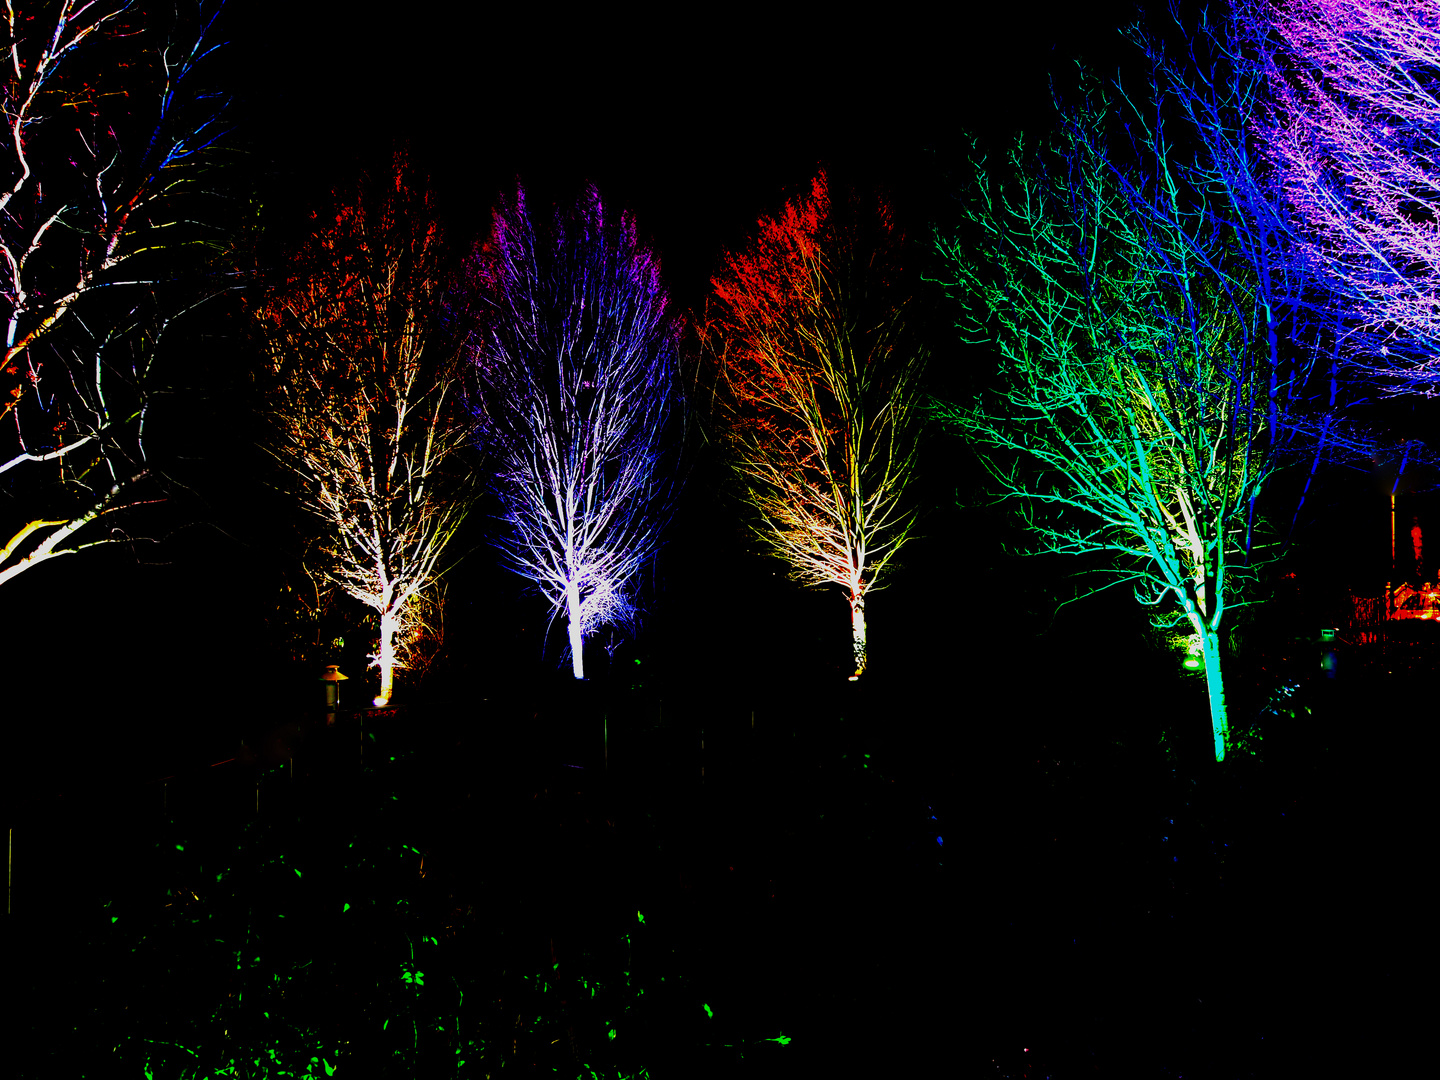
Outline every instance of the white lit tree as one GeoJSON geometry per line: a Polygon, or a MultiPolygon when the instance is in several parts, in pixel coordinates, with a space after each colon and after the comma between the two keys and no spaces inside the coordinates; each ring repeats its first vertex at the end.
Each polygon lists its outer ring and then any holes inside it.
{"type": "Polygon", "coordinates": [[[584,679],[584,638],[606,624],[627,624],[635,615],[634,579],[656,554],[678,490],[678,441],[684,415],[678,364],[679,321],[670,309],[657,260],[639,240],[631,216],[609,213],[592,187],[569,212],[557,210],[548,222],[535,222],[522,187],[495,211],[489,239],[477,248],[469,270],[468,319],[474,319],[471,349],[478,389],[475,419],[479,443],[496,463],[495,487],[504,507],[505,531],[498,541],[511,569],[535,583],[556,613],[565,615],[574,677],[584,679]]]}
{"type": "Polygon", "coordinates": [[[397,155],[392,173],[337,198],[332,222],[317,217],[314,235],[280,267],[255,308],[256,327],[268,362],[260,380],[273,435],[267,449],[288,472],[301,505],[321,524],[322,536],[317,574],[373,610],[379,621],[378,646],[371,660],[381,676],[377,706],[392,699],[395,673],[425,630],[425,611],[440,599],[436,589],[446,548],[471,505],[468,470],[461,457],[470,437],[462,397],[458,351],[439,331],[448,270],[446,250],[426,182],[397,155]]]}
{"type": "Polygon", "coordinates": [[[4,360],[0,367],[0,483],[0,585],[50,560],[99,544],[129,538],[123,530],[101,530],[99,520],[152,497],[136,487],[155,473],[146,450],[145,423],[152,396],[156,347],[176,317],[176,307],[157,302],[183,248],[206,239],[197,225],[201,179],[220,131],[219,108],[198,86],[214,14],[201,9],[191,21],[151,19],[137,3],[71,0],[24,10],[11,0],[4,5],[5,54],[0,74],[4,135],[0,137],[0,316],[5,322],[4,360]]]}

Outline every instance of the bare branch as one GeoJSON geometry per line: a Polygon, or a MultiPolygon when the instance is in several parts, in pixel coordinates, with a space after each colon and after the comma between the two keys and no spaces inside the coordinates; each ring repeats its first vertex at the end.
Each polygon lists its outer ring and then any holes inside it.
{"type": "Polygon", "coordinates": [[[394,668],[405,665],[404,649],[418,637],[427,597],[445,568],[441,558],[469,508],[468,473],[459,460],[471,432],[460,405],[458,356],[436,331],[447,278],[447,255],[426,182],[397,154],[392,175],[339,198],[333,226],[322,227],[288,262],[255,311],[256,324],[269,363],[261,381],[273,430],[267,449],[291,475],[299,504],[323,524],[326,534],[319,573],[329,582],[376,611],[381,621],[376,660],[382,682],[377,702],[391,698],[394,668]]]}
{"type": "Polygon", "coordinates": [[[743,252],[731,254],[717,277],[701,334],[716,374],[716,402],[733,463],[743,478],[756,538],[790,566],[794,579],[812,586],[840,585],[850,601],[856,679],[867,664],[864,603],[914,529],[916,511],[906,498],[916,470],[921,375],[927,354],[906,332],[907,299],[899,282],[902,239],[884,202],[867,206],[854,194],[834,205],[826,176],[821,173],[807,196],[789,202],[777,218],[761,220],[758,233],[743,252]]]}
{"type": "Polygon", "coordinates": [[[583,678],[583,639],[601,626],[630,623],[635,613],[632,580],[655,557],[678,490],[675,428],[684,422],[677,363],[678,322],[670,311],[654,256],[639,243],[633,220],[626,214],[611,218],[592,188],[570,213],[557,212],[548,232],[532,220],[523,189],[495,212],[492,232],[471,263],[470,290],[477,329],[471,349],[479,384],[477,423],[481,443],[497,460],[496,488],[503,502],[508,532],[499,541],[511,569],[534,582],[555,610],[567,614],[574,677],[583,678]]]}

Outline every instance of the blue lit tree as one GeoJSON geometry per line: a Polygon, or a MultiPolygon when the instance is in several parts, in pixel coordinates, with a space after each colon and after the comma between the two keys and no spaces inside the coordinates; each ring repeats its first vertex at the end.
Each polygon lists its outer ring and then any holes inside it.
{"type": "Polygon", "coordinates": [[[1175,172],[1202,195],[1219,231],[1227,237],[1231,256],[1245,265],[1255,293],[1253,337],[1264,355],[1267,449],[1275,465],[1292,471],[1303,465],[1305,481],[1292,514],[1292,531],[1321,464],[1346,463],[1368,469],[1377,461],[1400,462],[1409,450],[1359,428],[1346,413],[1360,392],[1344,361],[1354,352],[1355,319],[1336,304],[1329,266],[1318,258],[1285,194],[1283,176],[1266,150],[1280,49],[1262,8],[1246,0],[1239,0],[1215,19],[1202,10],[1193,26],[1176,21],[1183,47],[1168,52],[1160,39],[1133,27],[1129,34],[1150,60],[1152,100],[1182,123],[1195,153],[1172,162],[1175,172]]]}
{"type": "Polygon", "coordinates": [[[584,637],[605,624],[627,624],[635,614],[633,579],[656,555],[677,491],[676,428],[684,418],[678,364],[678,319],[672,315],[655,257],[639,240],[630,215],[609,215],[592,187],[568,213],[558,210],[547,224],[533,221],[523,187],[495,211],[489,239],[477,248],[469,269],[469,309],[459,317],[475,322],[470,349],[476,370],[476,438],[496,463],[495,487],[504,507],[505,531],[498,542],[512,570],[535,583],[557,614],[566,615],[574,677],[584,679],[584,637]]]}

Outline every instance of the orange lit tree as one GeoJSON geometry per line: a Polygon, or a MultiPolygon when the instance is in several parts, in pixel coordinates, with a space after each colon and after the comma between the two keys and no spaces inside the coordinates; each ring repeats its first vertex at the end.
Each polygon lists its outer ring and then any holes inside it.
{"type": "Polygon", "coordinates": [[[395,670],[424,633],[426,608],[439,601],[435,588],[445,549],[470,506],[468,471],[459,467],[459,453],[468,441],[455,348],[437,334],[448,263],[426,183],[398,157],[391,175],[338,199],[332,222],[317,220],[313,236],[281,266],[254,314],[267,361],[261,382],[273,428],[268,450],[291,475],[300,504],[322,524],[320,577],[371,608],[379,618],[378,648],[372,658],[381,678],[377,706],[391,700],[395,670]]]}
{"type": "Polygon", "coordinates": [[[794,579],[811,586],[838,585],[846,591],[851,613],[855,680],[867,667],[865,604],[914,528],[915,510],[905,497],[916,470],[921,375],[927,354],[906,331],[908,296],[901,282],[900,255],[903,239],[887,204],[850,193],[834,193],[822,172],[806,194],[789,201],[777,216],[764,218],[746,249],[725,257],[700,332],[714,379],[716,412],[751,515],[752,531],[766,548],[789,564],[794,579]]]}
{"type": "Polygon", "coordinates": [[[129,539],[120,529],[101,530],[99,520],[131,505],[156,500],[136,489],[157,473],[146,452],[145,426],[157,349],[179,306],[160,303],[163,279],[176,277],[175,255],[205,238],[195,197],[218,132],[219,108],[197,86],[214,12],[201,11],[199,20],[150,19],[140,4],[118,0],[67,0],[27,9],[9,0],[0,15],[5,50],[0,70],[0,318],[5,330],[0,376],[0,585],[45,562],[103,543],[129,539]]]}

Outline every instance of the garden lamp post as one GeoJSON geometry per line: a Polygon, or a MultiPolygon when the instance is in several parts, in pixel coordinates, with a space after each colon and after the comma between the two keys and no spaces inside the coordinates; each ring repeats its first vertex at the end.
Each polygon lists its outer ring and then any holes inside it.
{"type": "Polygon", "coordinates": [[[325,705],[327,717],[327,726],[333,725],[338,704],[338,685],[340,681],[346,681],[349,677],[340,672],[337,664],[326,665],[325,671],[317,679],[325,684],[325,705]]]}

